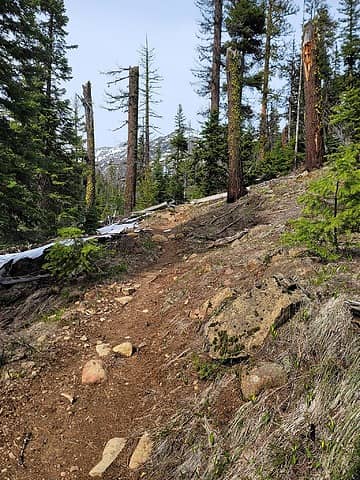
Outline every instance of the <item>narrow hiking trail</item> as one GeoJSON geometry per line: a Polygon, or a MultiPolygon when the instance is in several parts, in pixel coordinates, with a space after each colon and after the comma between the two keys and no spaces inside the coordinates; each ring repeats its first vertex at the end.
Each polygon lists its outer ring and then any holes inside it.
{"type": "MultiPolygon", "coordinates": [[[[145,465],[135,470],[129,469],[129,461],[140,438],[146,432],[158,439],[170,433],[173,417],[182,411],[182,423],[193,414],[193,406],[202,404],[208,420],[224,433],[237,410],[244,402],[236,369],[228,371],[218,384],[209,409],[205,400],[212,382],[200,380],[194,365],[194,357],[206,355],[203,331],[206,314],[202,306],[216,295],[228,295],[229,289],[237,295],[255,288],[262,288],[258,282],[275,274],[290,275],[302,284],[320,269],[316,259],[302,257],[297,250],[287,252],[279,245],[279,238],[288,220],[297,216],[299,212],[295,199],[306,187],[307,178],[300,176],[275,180],[251,189],[250,194],[232,206],[220,201],[209,205],[181,206],[172,211],[158,212],[142,223],[142,228],[151,229],[151,236],[141,240],[141,235],[131,234],[125,236],[125,243],[145,242],[147,250],[140,250],[129,273],[116,280],[106,280],[87,289],[81,298],[68,307],[58,323],[33,325],[33,334],[29,353],[10,364],[11,372],[2,379],[0,395],[0,478],[6,480],[33,480],[88,479],[90,470],[101,460],[104,448],[109,439],[120,438],[127,440],[124,449],[101,477],[105,480],[124,480],[161,478],[148,473],[145,465]],[[135,348],[131,357],[122,357],[111,352],[102,358],[107,377],[100,385],[82,385],[82,369],[89,360],[99,359],[99,345],[112,347],[129,341],[135,348]],[[213,242],[247,231],[244,236],[216,248],[213,242]]],[[[181,429],[176,436],[181,443],[181,429]]],[[[266,357],[265,349],[258,357],[266,357]]],[[[151,466],[156,471],[156,459],[151,466]]]]}

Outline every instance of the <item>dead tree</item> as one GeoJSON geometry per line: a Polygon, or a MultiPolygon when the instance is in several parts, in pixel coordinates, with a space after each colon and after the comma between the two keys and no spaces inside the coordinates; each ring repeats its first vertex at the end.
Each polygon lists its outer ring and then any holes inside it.
{"type": "Polygon", "coordinates": [[[228,101],[228,140],[229,162],[229,170],[228,189],[227,200],[229,204],[234,202],[247,193],[244,183],[243,172],[243,167],[240,153],[241,141],[241,96],[242,88],[239,73],[240,56],[238,51],[230,47],[227,50],[226,61],[228,101]]]}
{"type": "Polygon", "coordinates": [[[125,187],[125,204],[124,206],[125,214],[129,214],[134,208],[136,200],[136,176],[137,156],[138,134],[138,115],[139,93],[139,66],[134,67],[129,67],[129,81],[128,114],[128,133],[127,156],[127,161],[125,187]]]}
{"type": "Polygon", "coordinates": [[[309,21],[304,27],[302,54],[304,71],[305,114],[305,133],[306,155],[305,166],[308,171],[321,167],[323,162],[324,148],[322,133],[321,116],[321,106],[320,83],[317,61],[317,41],[316,30],[312,21],[309,21]]]}
{"type": "Polygon", "coordinates": [[[93,209],[95,205],[95,188],[96,184],[95,167],[95,150],[94,127],[94,119],[91,86],[90,80],[82,86],[83,92],[82,102],[85,110],[85,123],[87,140],[86,163],[86,187],[85,200],[86,208],[88,211],[93,209]]]}
{"type": "Polygon", "coordinates": [[[107,92],[109,111],[122,111],[127,113],[127,119],[118,129],[128,125],[127,160],[124,199],[124,210],[125,214],[129,214],[134,209],[136,198],[136,186],[137,164],[138,142],[138,127],[139,97],[139,66],[123,68],[117,70],[106,72],[106,74],[114,77],[114,80],[107,83],[108,87],[115,85],[121,84],[124,80],[128,80],[128,87],[125,91],[120,87],[116,93],[107,92]]]}

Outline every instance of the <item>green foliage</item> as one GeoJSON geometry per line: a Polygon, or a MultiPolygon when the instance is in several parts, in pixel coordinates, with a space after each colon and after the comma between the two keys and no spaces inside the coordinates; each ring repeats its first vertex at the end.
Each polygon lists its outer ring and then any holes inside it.
{"type": "Polygon", "coordinates": [[[360,144],[351,144],[340,148],[337,154],[333,156],[333,162],[329,170],[319,179],[311,183],[306,194],[300,197],[299,201],[303,206],[303,216],[292,222],[293,232],[285,236],[285,240],[291,244],[304,244],[311,251],[325,259],[334,259],[339,253],[340,241],[351,242],[352,234],[359,231],[360,205],[360,165],[359,161],[360,149],[360,144]]]}
{"type": "Polygon", "coordinates": [[[143,209],[151,206],[156,204],[158,200],[159,196],[159,189],[156,177],[155,176],[153,171],[150,167],[145,170],[143,178],[140,181],[137,188],[137,198],[136,207],[139,209],[143,209]]]}
{"type": "Polygon", "coordinates": [[[264,160],[257,168],[257,176],[263,179],[270,179],[279,176],[288,174],[291,170],[293,166],[294,160],[294,143],[292,142],[288,144],[283,146],[281,140],[277,140],[273,147],[270,151],[266,152],[264,160]]]}
{"type": "MultiPolygon", "coordinates": [[[[200,135],[200,139],[196,143],[189,162],[191,192],[194,192],[199,196],[208,196],[226,190],[227,184],[227,166],[228,158],[227,135],[227,128],[219,123],[218,117],[218,113],[213,113],[205,123],[200,135]]],[[[194,193],[191,195],[194,199],[194,193]]]]}
{"type": "Polygon", "coordinates": [[[194,355],[192,360],[193,366],[196,371],[200,380],[211,380],[217,377],[220,371],[221,367],[219,363],[212,361],[208,361],[203,359],[196,355],[194,355]]]}
{"type": "Polygon", "coordinates": [[[42,267],[58,280],[70,280],[80,275],[86,275],[99,271],[99,267],[98,262],[104,253],[102,247],[92,240],[85,240],[80,237],[83,233],[79,228],[64,228],[59,231],[60,236],[68,239],[57,242],[51,247],[46,255],[46,262],[42,267]]]}

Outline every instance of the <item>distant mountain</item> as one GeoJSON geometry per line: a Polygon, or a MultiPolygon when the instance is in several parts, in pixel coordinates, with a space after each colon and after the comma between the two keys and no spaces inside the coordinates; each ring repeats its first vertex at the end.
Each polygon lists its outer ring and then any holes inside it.
{"type": "MultiPolygon", "coordinates": [[[[96,163],[99,171],[105,174],[109,172],[109,168],[113,165],[117,178],[125,178],[126,169],[127,142],[124,142],[114,147],[100,147],[96,149],[96,163]]],[[[156,156],[158,151],[160,151],[160,159],[163,163],[171,153],[171,139],[174,134],[173,132],[167,135],[155,138],[151,141],[150,152],[153,160],[156,156]]],[[[191,151],[195,137],[193,132],[189,141],[189,150],[191,151]]]]}

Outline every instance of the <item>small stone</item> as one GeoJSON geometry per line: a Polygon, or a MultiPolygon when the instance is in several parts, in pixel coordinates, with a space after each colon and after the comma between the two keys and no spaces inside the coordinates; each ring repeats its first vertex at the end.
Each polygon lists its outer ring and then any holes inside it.
{"type": "Polygon", "coordinates": [[[69,470],[70,472],[71,473],[79,471],[79,467],[77,466],[71,466],[69,470]]]}
{"type": "Polygon", "coordinates": [[[70,402],[70,404],[73,404],[75,402],[75,398],[72,394],[64,393],[59,394],[70,402]]]}
{"type": "Polygon", "coordinates": [[[154,242],[163,243],[168,241],[168,238],[165,236],[160,234],[156,234],[152,236],[152,239],[154,242]]]}
{"type": "Polygon", "coordinates": [[[133,353],[133,345],[129,342],[124,342],[118,345],[113,348],[113,352],[126,357],[131,357],[133,353]]]}
{"type": "Polygon", "coordinates": [[[36,343],[39,345],[43,344],[46,340],[47,336],[45,335],[40,335],[42,336],[38,337],[36,343]]]}
{"type": "Polygon", "coordinates": [[[129,469],[134,470],[138,468],[149,460],[152,451],[153,443],[148,433],[145,432],[139,441],[136,448],[131,457],[129,464],[129,469]]]}
{"type": "Polygon", "coordinates": [[[122,297],[116,297],[115,300],[118,303],[123,306],[127,305],[133,298],[132,296],[126,296],[122,297]]]}
{"type": "Polygon", "coordinates": [[[81,337],[80,336],[80,340],[86,342],[88,339],[85,335],[81,337]]]}
{"type": "Polygon", "coordinates": [[[122,288],[122,292],[125,296],[129,296],[133,295],[136,291],[136,288],[132,286],[127,286],[129,287],[124,287],[122,288]]]}
{"type": "Polygon", "coordinates": [[[101,343],[97,345],[96,346],[96,350],[97,354],[101,357],[105,357],[109,355],[111,351],[111,347],[109,344],[105,343],[101,343]]]}
{"type": "Polygon", "coordinates": [[[143,311],[142,309],[142,313],[149,313],[149,310],[148,309],[144,309],[143,311]]]}
{"type": "Polygon", "coordinates": [[[91,360],[87,362],[83,368],[82,373],[82,385],[88,385],[101,383],[107,379],[106,373],[104,369],[104,365],[102,360],[95,359],[97,360],[91,360]]]}
{"type": "Polygon", "coordinates": [[[255,397],[262,391],[272,388],[280,387],[286,383],[287,379],[287,375],[281,365],[269,362],[265,362],[253,369],[248,373],[244,373],[241,378],[241,388],[243,395],[246,400],[249,400],[255,397]]]}
{"type": "Polygon", "coordinates": [[[106,445],[102,455],[102,460],[88,473],[92,477],[101,477],[102,475],[107,469],[114,461],[124,448],[126,443],[126,439],[122,438],[114,438],[109,440],[106,445]]]}

